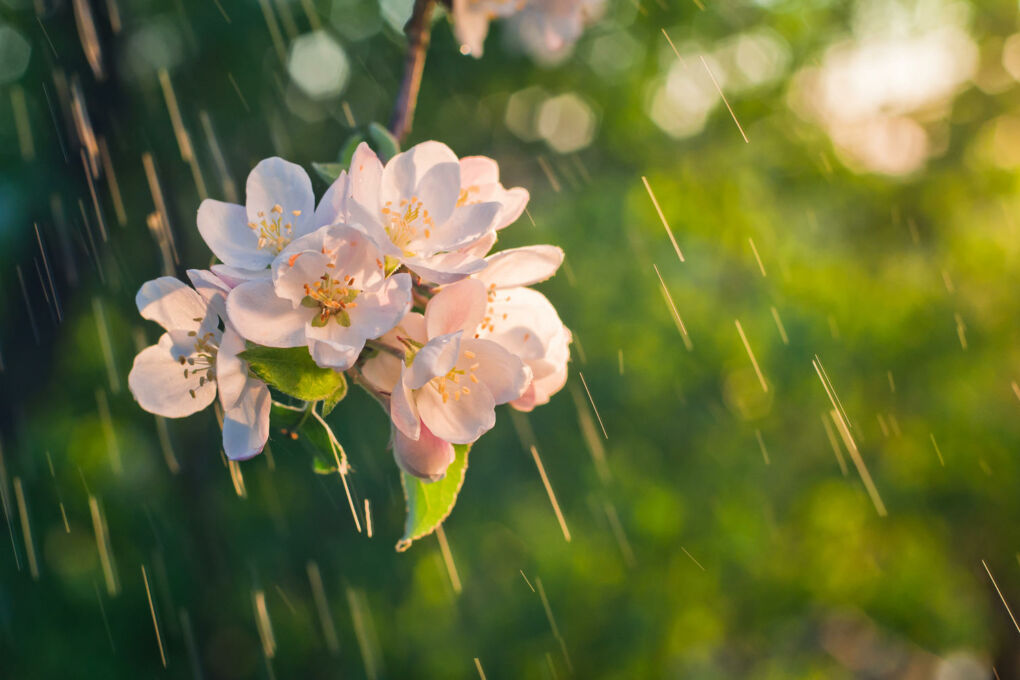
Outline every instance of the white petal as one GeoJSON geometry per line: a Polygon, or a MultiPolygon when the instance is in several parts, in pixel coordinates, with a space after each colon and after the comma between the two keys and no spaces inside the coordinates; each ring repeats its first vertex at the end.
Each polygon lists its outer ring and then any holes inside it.
{"type": "Polygon", "coordinates": [[[483,156],[469,156],[460,159],[461,175],[461,189],[468,190],[472,187],[478,187],[499,182],[499,170],[497,162],[493,159],[483,156]]]}
{"type": "Polygon", "coordinates": [[[415,398],[408,384],[408,374],[407,367],[402,364],[400,377],[391,395],[390,404],[390,415],[395,428],[409,438],[416,439],[420,436],[420,422],[415,398]]]}
{"type": "Polygon", "coordinates": [[[212,272],[207,270],[188,269],[187,274],[196,291],[212,308],[221,318],[226,318],[226,312],[225,305],[226,297],[232,287],[225,282],[212,272]]]}
{"type": "Polygon", "coordinates": [[[463,383],[456,385],[448,381],[447,385],[448,397],[444,404],[442,396],[432,384],[428,385],[416,393],[418,410],[423,423],[439,438],[457,444],[465,444],[472,443],[495,424],[495,402],[493,396],[483,384],[463,383]],[[455,399],[452,393],[456,390],[460,396],[455,399]]]}
{"type": "Polygon", "coordinates": [[[367,143],[362,142],[357,148],[352,158],[350,166],[350,188],[352,197],[356,202],[374,212],[379,210],[379,190],[383,172],[383,165],[367,143]]]}
{"type": "Polygon", "coordinates": [[[311,331],[319,330],[315,327],[309,327],[306,331],[308,335],[308,346],[309,352],[316,364],[323,368],[331,368],[337,371],[342,371],[351,367],[357,359],[361,351],[362,347],[321,340],[313,337],[311,331]]]}
{"type": "Polygon", "coordinates": [[[426,281],[438,284],[450,284],[461,280],[475,273],[482,271],[486,266],[485,261],[474,255],[459,250],[448,253],[443,253],[427,258],[408,258],[404,262],[412,271],[426,281]]]}
{"type": "Polygon", "coordinates": [[[499,213],[500,207],[498,203],[488,202],[457,207],[449,220],[441,224],[437,223],[427,243],[428,250],[423,250],[423,256],[445,251],[454,250],[473,242],[495,228],[495,220],[499,213]]]}
{"type": "Polygon", "coordinates": [[[197,215],[197,224],[199,232],[212,252],[225,264],[242,269],[258,270],[268,266],[272,260],[273,253],[268,250],[259,250],[258,245],[258,235],[248,226],[250,221],[245,207],[206,198],[200,205],[197,215]]]}
{"type": "Polygon", "coordinates": [[[460,167],[458,163],[446,163],[435,164],[422,177],[415,188],[412,195],[419,198],[435,224],[442,224],[450,218],[456,206],[460,193],[460,167]]]}
{"type": "Polygon", "coordinates": [[[313,228],[317,229],[326,226],[347,221],[348,207],[351,192],[349,176],[346,171],[342,171],[337,179],[331,184],[323,195],[315,211],[313,228]]]}
{"type": "Polygon", "coordinates": [[[293,347],[305,344],[305,326],[315,313],[312,309],[301,307],[295,308],[290,301],[276,295],[271,281],[263,280],[245,282],[230,292],[227,302],[227,310],[229,321],[241,336],[258,344],[273,347],[293,347]]]}
{"type": "MultiPolygon", "coordinates": [[[[273,157],[260,161],[248,176],[246,187],[246,209],[248,222],[259,223],[262,219],[271,220],[274,206],[278,205],[284,210],[280,216],[284,224],[289,223],[293,225],[292,236],[295,239],[311,231],[314,225],[314,196],[310,179],[304,169],[300,166],[277,157],[273,157]]],[[[273,255],[272,250],[266,249],[267,254],[273,255]]],[[[247,267],[249,265],[237,264],[235,266],[247,267]]]]}
{"type": "Polygon", "coordinates": [[[231,408],[224,407],[223,434],[224,452],[230,460],[247,460],[260,453],[265,446],[269,433],[271,402],[270,392],[266,385],[260,381],[250,378],[240,396],[231,408]]]}
{"type": "Polygon", "coordinates": [[[512,288],[494,291],[487,310],[488,321],[480,331],[479,336],[496,342],[509,351],[526,360],[540,359],[545,357],[556,338],[568,333],[553,306],[544,295],[530,288],[512,288]]]}
{"type": "Polygon", "coordinates": [[[221,338],[216,359],[216,374],[221,404],[225,410],[231,408],[239,399],[249,379],[247,365],[237,354],[247,348],[243,338],[234,330],[232,326],[228,325],[221,338]]]}
{"type": "Polygon", "coordinates": [[[471,366],[476,366],[472,372],[491,394],[496,404],[502,404],[520,397],[531,381],[532,375],[531,369],[517,357],[490,340],[469,339],[462,342],[462,357],[457,366],[462,370],[469,370],[471,366]],[[475,356],[469,358],[469,352],[475,356]]]}
{"type": "Polygon", "coordinates": [[[530,411],[536,406],[548,403],[552,395],[556,393],[564,387],[568,376],[568,369],[565,361],[556,371],[540,378],[533,379],[524,394],[520,398],[510,402],[511,406],[518,410],[525,411],[530,411]]]}
{"type": "Polygon", "coordinates": [[[367,360],[362,367],[362,374],[374,388],[383,392],[390,393],[394,390],[400,378],[402,362],[398,357],[386,352],[379,352],[377,355],[367,360]]]}
{"type": "Polygon", "coordinates": [[[415,390],[420,388],[433,378],[448,373],[454,366],[460,354],[459,350],[462,332],[458,331],[432,338],[416,354],[404,380],[408,384],[409,388],[415,390]]]}
{"type": "Polygon", "coordinates": [[[485,283],[487,287],[505,288],[529,286],[552,277],[563,262],[564,256],[562,249],[551,245],[534,245],[498,252],[486,258],[487,267],[476,277],[485,283]]]}
{"type": "Polygon", "coordinates": [[[402,256],[402,250],[393,244],[380,220],[378,208],[368,208],[356,202],[352,202],[349,206],[349,225],[367,236],[380,251],[384,255],[395,257],[402,256]]]}
{"type": "Polygon", "coordinates": [[[434,141],[426,141],[394,156],[384,167],[381,178],[379,198],[380,205],[388,200],[398,205],[400,199],[410,199],[415,193],[419,184],[425,176],[434,166],[448,163],[455,164],[457,177],[453,190],[458,196],[460,187],[458,159],[451,149],[444,144],[434,141]]]}
{"type": "Polygon", "coordinates": [[[243,269],[222,264],[213,264],[210,268],[214,274],[218,277],[231,289],[246,281],[262,278],[270,278],[272,274],[271,269],[267,267],[259,269],[243,269]]]}
{"type": "Polygon", "coordinates": [[[396,326],[411,308],[412,296],[411,290],[412,286],[409,274],[403,273],[392,276],[376,289],[364,291],[356,300],[357,306],[350,311],[351,323],[365,339],[374,339],[383,335],[396,326]]]}
{"type": "Polygon", "coordinates": [[[471,337],[484,317],[486,308],[486,294],[484,284],[474,279],[466,279],[444,287],[428,302],[425,312],[426,328],[430,338],[462,330],[467,337],[471,337]]]}
{"type": "Polygon", "coordinates": [[[128,378],[129,387],[135,399],[144,410],[164,417],[175,418],[188,416],[208,406],[216,396],[216,382],[207,380],[200,384],[205,373],[184,375],[185,367],[172,357],[170,346],[172,342],[166,333],[156,345],[147,347],[136,356],[128,378]]]}
{"type": "Polygon", "coordinates": [[[433,483],[443,478],[449,465],[455,460],[455,451],[451,444],[437,437],[421,424],[420,435],[417,439],[408,438],[398,429],[394,428],[392,433],[394,456],[397,463],[408,474],[433,483]]]}
{"type": "Polygon", "coordinates": [[[162,277],[143,283],[136,295],[136,304],[142,317],[157,322],[167,330],[198,331],[202,326],[202,322],[210,312],[208,303],[193,289],[177,279],[170,277],[162,277]]]}
{"type": "MultiPolygon", "coordinates": [[[[317,249],[294,252],[286,251],[275,261],[273,266],[274,288],[276,295],[290,302],[296,308],[307,295],[306,288],[321,283],[320,279],[327,270],[327,265],[331,258],[317,249]]],[[[314,236],[319,232],[315,232],[310,236],[314,236]]]]}

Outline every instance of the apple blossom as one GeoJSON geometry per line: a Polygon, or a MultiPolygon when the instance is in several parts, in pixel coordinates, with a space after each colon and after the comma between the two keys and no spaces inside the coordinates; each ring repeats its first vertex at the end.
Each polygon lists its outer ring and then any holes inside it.
{"type": "Polygon", "coordinates": [[[410,474],[432,481],[442,478],[454,457],[453,444],[470,444],[495,425],[495,406],[521,398],[531,380],[531,370],[518,358],[495,342],[480,338],[474,333],[482,322],[486,306],[485,286],[479,280],[467,279],[445,287],[428,302],[424,314],[408,313],[396,328],[380,340],[385,344],[406,350],[406,361],[387,353],[380,353],[364,364],[364,377],[381,391],[389,393],[394,455],[399,465],[410,474]]]}
{"type": "Polygon", "coordinates": [[[483,55],[483,45],[488,33],[489,22],[494,19],[507,17],[519,11],[527,4],[527,0],[453,0],[452,11],[455,35],[461,46],[462,53],[479,58],[483,55]]]}
{"type": "Polygon", "coordinates": [[[605,0],[530,0],[521,10],[512,16],[509,28],[514,33],[524,50],[540,61],[554,61],[563,55],[579,38],[586,24],[590,23],[603,11],[605,0]]]}
{"type": "Polygon", "coordinates": [[[248,375],[246,363],[237,356],[244,348],[244,341],[228,322],[222,331],[219,326],[228,287],[211,273],[189,270],[189,275],[199,292],[173,277],[163,277],[144,283],[135,298],[141,317],[157,322],[166,330],[157,343],[141,351],[136,357],[128,379],[130,390],[142,408],[157,415],[170,418],[185,417],[205,408],[219,395],[224,414],[223,427],[223,447],[227,456],[235,461],[250,458],[261,452],[268,438],[271,400],[267,385],[248,375]]]}
{"type": "Polygon", "coordinates": [[[237,280],[258,277],[292,241],[330,223],[331,211],[330,193],[324,196],[320,210],[316,211],[311,182],[306,172],[300,166],[273,156],[258,163],[247,178],[245,206],[207,199],[201,203],[197,216],[198,229],[210,249],[229,269],[221,270],[228,276],[237,280]]]}
{"type": "Polygon", "coordinates": [[[282,251],[272,264],[271,276],[242,282],[230,292],[227,302],[227,316],[245,339],[270,347],[296,347],[306,345],[318,366],[342,370],[349,368],[357,359],[367,340],[381,336],[397,324],[411,306],[411,279],[405,272],[386,277],[383,255],[362,232],[343,224],[335,224],[318,230],[294,241],[282,251]]]}
{"type": "MultiPolygon", "coordinates": [[[[367,144],[360,144],[352,158],[349,177],[349,196],[342,213],[349,223],[365,232],[392,263],[401,263],[424,279],[437,283],[451,283],[482,269],[485,265],[480,257],[455,252],[477,241],[493,230],[512,210],[497,199],[494,188],[478,202],[470,202],[462,193],[462,167],[456,155],[444,144],[429,140],[398,154],[383,165],[367,144]]],[[[520,201],[520,193],[511,196],[515,201],[520,201]]]]}

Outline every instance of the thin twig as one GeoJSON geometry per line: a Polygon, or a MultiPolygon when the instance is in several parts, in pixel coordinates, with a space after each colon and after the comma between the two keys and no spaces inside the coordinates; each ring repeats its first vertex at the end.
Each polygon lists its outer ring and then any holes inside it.
{"type": "Polygon", "coordinates": [[[406,356],[405,352],[398,348],[393,347],[377,340],[366,340],[366,346],[392,355],[399,359],[404,360],[406,356]]]}
{"type": "Polygon", "coordinates": [[[402,142],[411,129],[417,100],[422,78],[430,36],[431,21],[435,0],[415,0],[412,15],[405,28],[408,41],[408,47],[404,65],[404,74],[399,93],[396,100],[389,128],[398,141],[402,142]]]}

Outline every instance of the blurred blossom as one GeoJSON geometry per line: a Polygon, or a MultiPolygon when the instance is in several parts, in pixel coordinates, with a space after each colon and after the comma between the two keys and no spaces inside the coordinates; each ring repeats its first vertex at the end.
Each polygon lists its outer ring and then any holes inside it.
{"type": "MultiPolygon", "coordinates": [[[[711,79],[702,66],[698,57],[700,50],[691,45],[679,45],[678,49],[683,57],[682,62],[673,55],[666,77],[658,79],[650,88],[647,106],[649,115],[655,124],[672,137],[683,138],[696,134],[702,130],[709,114],[719,103],[719,95],[711,79]]],[[[722,88],[727,86],[726,71],[712,56],[705,57],[722,88]]]]}
{"type": "Polygon", "coordinates": [[[804,117],[823,125],[846,163],[864,170],[896,175],[909,173],[921,167],[930,154],[929,136],[921,122],[933,122],[945,117],[952,99],[976,73],[979,51],[964,27],[967,16],[958,3],[921,2],[917,4],[863,2],[858,4],[854,38],[829,47],[820,66],[803,69],[795,77],[791,92],[791,105],[804,117]]]}
{"type": "Polygon", "coordinates": [[[988,664],[980,660],[971,653],[967,652],[955,652],[947,656],[939,662],[933,680],[982,680],[988,677],[988,664]]]}
{"type": "Polygon", "coordinates": [[[505,120],[509,130],[523,141],[536,141],[542,137],[537,127],[538,110],[549,95],[539,86],[532,86],[514,93],[508,98],[505,120]]]}
{"type": "Polygon", "coordinates": [[[1002,65],[1014,80],[1020,81],[1020,33],[1016,33],[1008,37],[1003,44],[1002,53],[1002,65]]]}
{"type": "Polygon", "coordinates": [[[605,0],[534,0],[507,20],[511,40],[538,62],[545,64],[557,64],[568,57],[586,25],[593,23],[602,16],[605,9],[605,0]]]}
{"type": "Polygon", "coordinates": [[[6,83],[14,81],[21,77],[27,68],[31,53],[31,46],[24,36],[12,27],[4,24],[0,26],[0,83],[6,83]]]}
{"type": "Polygon", "coordinates": [[[587,147],[593,139],[597,123],[595,114],[590,106],[576,93],[567,93],[547,100],[542,104],[537,120],[539,133],[550,147],[559,153],[570,153],[587,147]]]}
{"type": "Polygon", "coordinates": [[[125,72],[137,81],[150,80],[158,69],[165,69],[172,71],[183,59],[183,47],[181,35],[174,23],[164,17],[154,17],[144,23],[127,38],[127,44],[123,54],[122,65],[125,72]]]}
{"type": "Polygon", "coordinates": [[[382,21],[379,4],[375,2],[367,2],[363,0],[333,0],[331,7],[330,20],[334,28],[345,38],[352,41],[356,41],[370,37],[380,31],[382,27],[382,21]]]}
{"type": "Polygon", "coordinates": [[[982,130],[979,142],[978,149],[983,161],[989,162],[1003,169],[1013,169],[1020,168],[1020,117],[1012,115],[1003,115],[986,124],[982,130]]]}
{"type": "Polygon", "coordinates": [[[327,32],[319,30],[300,36],[293,43],[288,61],[288,71],[294,83],[312,99],[327,99],[339,95],[347,84],[350,74],[350,69],[348,59],[343,49],[327,32]]]}
{"type": "Polygon", "coordinates": [[[609,81],[619,81],[629,70],[642,61],[645,53],[644,46],[627,31],[620,29],[616,29],[595,38],[591,41],[587,56],[588,63],[594,72],[600,77],[609,81]]]}
{"type": "Polygon", "coordinates": [[[789,48],[780,36],[769,30],[757,30],[736,35],[727,40],[713,53],[716,60],[721,63],[730,77],[725,87],[726,91],[738,92],[775,82],[785,74],[790,62],[789,48]]]}

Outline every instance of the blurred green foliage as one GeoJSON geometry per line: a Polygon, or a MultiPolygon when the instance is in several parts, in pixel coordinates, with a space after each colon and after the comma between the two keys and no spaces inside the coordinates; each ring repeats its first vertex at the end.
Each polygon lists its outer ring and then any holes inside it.
{"type": "Polygon", "coordinates": [[[145,218],[156,209],[142,158],[152,153],[183,270],[210,259],[193,223],[201,195],[178,143],[156,69],[166,67],[209,196],[227,199],[259,159],[276,153],[305,166],[334,160],[353,127],[388,119],[402,64],[401,2],[352,0],[85,1],[95,15],[105,79],[89,70],[70,1],[6,0],[3,20],[32,46],[26,72],[5,83],[0,103],[0,448],[9,550],[0,549],[0,676],[14,678],[477,677],[476,657],[489,677],[728,678],[975,677],[1020,677],[1015,630],[982,565],[984,559],[1013,607],[1019,607],[1020,419],[1020,182],[995,123],[1017,111],[1020,90],[1001,65],[1018,17],[1014,2],[958,3],[979,53],[976,73],[939,115],[918,116],[937,146],[924,166],[899,178],[851,169],[824,130],[790,109],[794,75],[852,32],[857,3],[792,0],[729,3],[614,1],[565,63],[544,68],[507,47],[497,23],[481,61],[459,55],[444,14],[436,24],[411,141],[444,140],[460,155],[484,154],[499,160],[505,184],[531,190],[529,215],[501,234],[501,247],[548,241],[567,250],[565,269],[542,287],[576,335],[572,381],[549,405],[515,419],[502,409],[496,428],[476,444],[460,499],[444,529],[463,590],[456,593],[435,537],[395,554],[405,514],[399,474],[387,449],[388,418],[357,389],[329,416],[354,465],[351,490],[360,513],[370,500],[373,537],[357,533],[338,477],[316,474],[309,442],[274,431],[268,453],[231,471],[224,463],[212,411],[162,425],[134,404],[124,381],[134,353],[157,334],[133,309],[134,291],[163,268],[145,218]],[[651,91],[676,58],[662,35],[664,27],[675,42],[710,48],[745,30],[769,29],[789,55],[780,77],[729,97],[751,143],[745,144],[723,105],[715,103],[702,130],[679,140],[666,135],[649,114],[651,91]],[[577,94],[595,118],[592,142],[564,155],[510,131],[506,113],[515,93],[536,85],[548,95],[577,94]],[[295,38],[316,27],[331,34],[345,53],[350,77],[341,93],[317,102],[294,87],[282,58],[295,38]],[[123,225],[106,175],[95,187],[109,239],[100,234],[70,108],[79,86],[95,132],[105,140],[123,201],[123,225]],[[823,423],[831,406],[811,362],[817,355],[832,381],[889,516],[879,517],[842,443],[843,472],[823,423]],[[573,539],[564,539],[528,449],[533,436],[573,539]],[[646,176],[686,257],[679,263],[641,180],[646,176]],[[33,224],[38,224],[61,307],[58,322],[33,224]],[[657,265],[690,337],[686,348],[652,265],[657,265]],[[763,392],[733,321],[739,320],[770,389],[763,392]],[[604,440],[577,374],[583,372],[608,434],[604,440]],[[95,533],[105,525],[113,561],[105,567],[95,533]],[[259,636],[260,597],[272,627],[273,645],[259,636]],[[26,111],[32,151],[27,153],[18,108],[26,111]],[[167,657],[163,669],[149,597],[167,657]]]}

